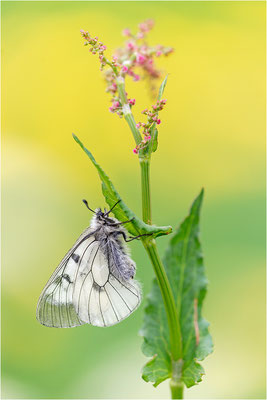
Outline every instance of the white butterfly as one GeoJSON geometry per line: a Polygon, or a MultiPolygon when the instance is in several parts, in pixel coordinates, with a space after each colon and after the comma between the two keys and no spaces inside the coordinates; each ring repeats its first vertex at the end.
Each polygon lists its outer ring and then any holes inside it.
{"type": "MultiPolygon", "coordinates": [[[[108,217],[111,210],[103,213],[100,208],[95,211],[90,225],[82,234],[63,259],[52,275],[42,292],[37,307],[37,318],[41,324],[49,327],[66,328],[78,326],[86,323],[101,327],[107,327],[118,323],[127,317],[139,306],[141,299],[141,292],[139,284],[134,279],[136,268],[134,261],[130,258],[128,250],[122,239],[129,241],[136,238],[127,240],[126,231],[122,226],[123,223],[114,218],[108,217]]],[[[84,201],[89,210],[88,204],[84,201]]]]}

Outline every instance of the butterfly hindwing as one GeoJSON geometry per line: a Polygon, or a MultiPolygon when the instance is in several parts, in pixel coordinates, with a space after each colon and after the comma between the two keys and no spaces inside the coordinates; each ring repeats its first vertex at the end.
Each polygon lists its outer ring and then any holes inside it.
{"type": "MultiPolygon", "coordinates": [[[[86,268],[80,270],[76,280],[73,301],[76,311],[80,319],[89,324],[97,326],[108,326],[112,324],[113,320],[104,315],[106,311],[103,295],[105,291],[105,287],[110,277],[110,272],[107,258],[99,242],[97,242],[92,250],[86,268]]],[[[117,319],[114,323],[119,322],[117,319]]]]}
{"type": "Polygon", "coordinates": [[[98,241],[91,248],[91,253],[88,259],[87,267],[79,270],[75,284],[73,296],[73,303],[76,311],[79,317],[83,322],[97,326],[104,327],[114,325],[127,317],[137,308],[140,303],[141,296],[139,287],[136,281],[127,282],[119,279],[112,274],[110,264],[110,259],[98,241]]]}

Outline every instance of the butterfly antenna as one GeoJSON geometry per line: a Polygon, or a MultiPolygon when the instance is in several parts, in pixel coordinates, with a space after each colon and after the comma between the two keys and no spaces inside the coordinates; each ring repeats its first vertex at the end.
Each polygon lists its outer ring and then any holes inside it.
{"type": "Polygon", "coordinates": [[[112,207],[109,211],[104,214],[106,216],[108,216],[110,213],[121,200],[120,198],[112,207]]]}
{"type": "Polygon", "coordinates": [[[85,205],[88,209],[89,210],[94,213],[95,213],[95,211],[91,209],[88,205],[88,202],[84,199],[82,200],[85,205]]]}

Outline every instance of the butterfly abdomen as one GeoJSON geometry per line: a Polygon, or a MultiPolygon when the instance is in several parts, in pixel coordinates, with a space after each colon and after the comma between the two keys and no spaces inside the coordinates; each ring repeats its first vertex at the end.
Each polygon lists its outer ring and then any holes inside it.
{"type": "Polygon", "coordinates": [[[114,275],[120,279],[127,281],[133,278],[135,274],[136,268],[135,264],[130,258],[125,250],[125,247],[121,245],[120,241],[118,240],[110,240],[108,243],[108,251],[111,256],[110,259],[110,267],[111,271],[114,275]]]}

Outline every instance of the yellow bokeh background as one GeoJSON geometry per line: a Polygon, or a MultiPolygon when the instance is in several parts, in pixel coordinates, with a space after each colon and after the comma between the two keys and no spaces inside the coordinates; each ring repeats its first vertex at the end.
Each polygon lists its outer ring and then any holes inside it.
{"type": "MultiPolygon", "coordinates": [[[[35,320],[35,310],[40,292],[59,261],[89,222],[90,216],[80,200],[86,197],[91,207],[105,206],[96,171],[71,137],[74,131],[91,151],[110,177],[124,200],[136,213],[141,214],[139,171],[137,159],[132,152],[134,142],[125,121],[108,112],[109,102],[97,61],[83,45],[79,30],[84,29],[100,37],[107,46],[109,54],[122,43],[121,30],[126,27],[133,29],[144,19],[151,18],[157,23],[150,35],[150,43],[175,47],[175,54],[157,61],[161,70],[170,73],[164,97],[169,101],[161,116],[158,151],[152,158],[152,183],[153,221],[158,224],[178,225],[187,214],[190,204],[201,188],[205,186],[205,198],[201,222],[201,234],[207,274],[210,283],[203,314],[210,322],[215,345],[214,353],[203,362],[206,372],[202,383],[186,391],[185,398],[265,398],[265,205],[265,2],[16,2],[2,1],[2,131],[3,197],[2,340],[2,398],[169,398],[168,382],[156,388],[141,380],[141,367],[147,361],[139,349],[143,339],[138,336],[145,303],[130,317],[118,325],[107,329],[99,329],[88,325],[73,329],[47,329],[35,320]]],[[[143,287],[144,297],[150,290],[153,271],[140,243],[131,243],[131,251],[138,268],[137,276],[143,287]]],[[[138,102],[133,109],[137,121],[141,119],[140,111],[152,103],[145,82],[129,83],[126,90],[138,102]]],[[[162,255],[169,238],[158,238],[158,244],[162,255]]]]}

